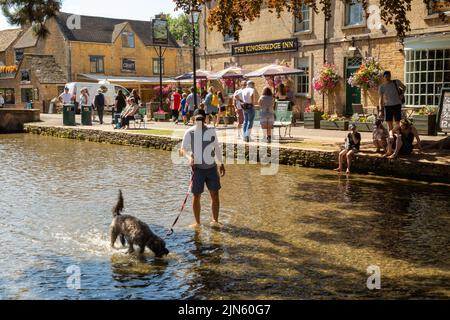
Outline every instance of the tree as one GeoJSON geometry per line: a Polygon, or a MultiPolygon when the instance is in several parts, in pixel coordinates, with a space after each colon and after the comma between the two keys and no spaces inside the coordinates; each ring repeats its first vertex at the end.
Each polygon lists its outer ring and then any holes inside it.
{"type": "MultiPolygon", "coordinates": [[[[278,17],[285,11],[290,12],[297,18],[301,18],[301,8],[304,4],[310,6],[316,13],[323,12],[327,20],[331,18],[333,13],[332,10],[333,0],[217,0],[217,5],[211,9],[208,19],[210,28],[215,28],[224,35],[232,33],[236,39],[239,39],[239,34],[242,29],[242,23],[246,21],[253,21],[259,17],[262,9],[266,7],[272,12],[276,13],[278,17]]],[[[406,14],[411,11],[411,4],[412,0],[380,0],[381,17],[387,25],[394,25],[399,39],[402,43],[410,29],[410,22],[406,14]]],[[[188,12],[194,7],[198,7],[211,2],[210,0],[173,0],[176,4],[178,9],[188,12]]],[[[361,0],[366,11],[370,0],[361,0]]],[[[432,5],[432,1],[428,0],[423,0],[428,7],[432,5]]],[[[349,2],[352,0],[342,0],[341,1],[349,2]]],[[[441,0],[449,3],[450,0],[441,0]]],[[[444,20],[444,15],[441,16],[444,20]]]]}
{"type": "MultiPolygon", "coordinates": [[[[181,15],[174,17],[170,15],[167,15],[168,24],[170,33],[174,36],[176,40],[181,41],[186,44],[192,45],[192,25],[187,14],[181,14],[181,15]]],[[[197,35],[199,31],[198,24],[195,26],[197,35]]]]}
{"type": "Polygon", "coordinates": [[[50,18],[54,17],[61,8],[61,0],[0,0],[0,8],[10,24],[23,26],[28,25],[33,25],[34,32],[39,36],[45,37],[49,34],[49,30],[45,27],[45,21],[50,18]]]}

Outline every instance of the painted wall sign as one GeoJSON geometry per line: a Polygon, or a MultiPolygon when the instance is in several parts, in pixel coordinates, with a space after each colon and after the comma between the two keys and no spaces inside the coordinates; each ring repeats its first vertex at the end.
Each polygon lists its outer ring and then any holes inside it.
{"type": "Polygon", "coordinates": [[[450,132],[450,87],[446,87],[442,89],[442,92],[439,107],[439,113],[438,122],[439,128],[441,132],[450,132]]]}
{"type": "Polygon", "coordinates": [[[298,39],[287,39],[254,43],[240,44],[232,46],[232,55],[235,56],[242,55],[259,54],[270,53],[285,52],[289,52],[298,51],[299,44],[298,43],[298,39]]]}

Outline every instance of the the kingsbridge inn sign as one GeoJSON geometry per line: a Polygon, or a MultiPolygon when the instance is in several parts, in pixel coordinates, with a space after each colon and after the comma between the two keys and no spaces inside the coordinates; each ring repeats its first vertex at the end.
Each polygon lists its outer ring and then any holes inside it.
{"type": "Polygon", "coordinates": [[[256,54],[273,53],[294,51],[298,51],[298,39],[287,39],[271,41],[262,42],[254,43],[240,44],[232,46],[232,56],[245,55],[256,54]]]}

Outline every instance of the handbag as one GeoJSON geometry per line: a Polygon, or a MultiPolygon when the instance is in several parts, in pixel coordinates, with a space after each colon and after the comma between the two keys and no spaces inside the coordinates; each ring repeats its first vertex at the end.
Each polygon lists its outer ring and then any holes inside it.
{"type": "Polygon", "coordinates": [[[396,87],[397,91],[399,95],[400,101],[401,99],[402,104],[405,104],[406,103],[406,99],[404,93],[404,91],[399,87],[397,81],[399,80],[394,80],[394,83],[396,87]]]}

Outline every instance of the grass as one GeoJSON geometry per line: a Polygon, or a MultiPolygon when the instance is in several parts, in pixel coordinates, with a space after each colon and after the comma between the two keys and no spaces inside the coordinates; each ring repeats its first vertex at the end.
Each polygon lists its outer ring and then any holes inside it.
{"type": "Polygon", "coordinates": [[[174,135],[174,131],[172,130],[167,130],[149,129],[144,129],[146,130],[142,130],[130,131],[134,133],[153,135],[166,136],[172,136],[174,135]]]}

